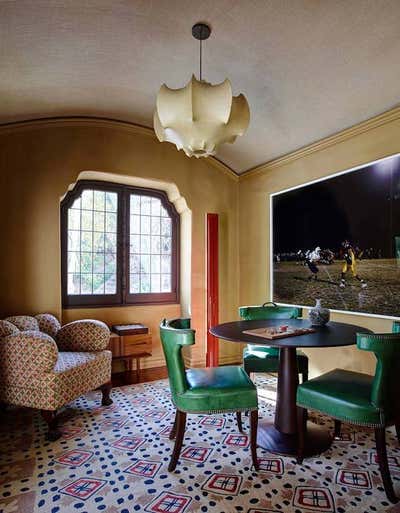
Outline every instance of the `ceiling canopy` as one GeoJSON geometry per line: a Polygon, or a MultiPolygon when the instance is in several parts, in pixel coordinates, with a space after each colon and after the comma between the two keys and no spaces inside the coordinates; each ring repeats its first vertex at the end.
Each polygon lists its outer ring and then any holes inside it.
{"type": "Polygon", "coordinates": [[[191,26],[200,20],[209,23],[213,30],[209,40],[203,43],[203,79],[218,84],[228,77],[234,86],[233,94],[244,93],[249,102],[251,115],[248,131],[232,145],[222,146],[216,157],[239,173],[355,124],[395,106],[399,101],[400,67],[398,63],[400,52],[399,22],[400,4],[399,0],[342,0],[330,1],[308,0],[248,0],[244,1],[222,0],[84,0],[1,0],[0,5],[0,123],[52,116],[92,116],[112,118],[151,126],[156,97],[160,84],[164,82],[171,88],[182,88],[194,73],[198,75],[198,45],[191,35],[191,26]]]}

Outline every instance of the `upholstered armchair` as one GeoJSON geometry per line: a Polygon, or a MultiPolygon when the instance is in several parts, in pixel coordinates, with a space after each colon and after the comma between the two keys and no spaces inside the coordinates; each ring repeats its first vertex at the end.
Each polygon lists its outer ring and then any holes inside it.
{"type": "Polygon", "coordinates": [[[113,404],[110,397],[111,385],[111,352],[107,350],[110,332],[107,326],[102,322],[94,320],[82,320],[71,322],[61,327],[57,318],[49,314],[42,314],[34,316],[13,316],[0,321],[0,402],[8,404],[40,409],[44,418],[48,424],[48,439],[55,440],[61,436],[57,428],[57,420],[56,413],[58,409],[83,394],[98,388],[102,390],[102,405],[113,404]]]}

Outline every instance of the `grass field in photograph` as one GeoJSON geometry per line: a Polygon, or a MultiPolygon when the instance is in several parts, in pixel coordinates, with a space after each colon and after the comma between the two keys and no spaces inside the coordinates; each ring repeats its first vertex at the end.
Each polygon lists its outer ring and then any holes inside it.
{"type": "Polygon", "coordinates": [[[367,288],[362,289],[360,282],[353,278],[350,271],[346,274],[346,288],[339,288],[342,266],[342,262],[338,261],[330,265],[319,265],[318,280],[309,282],[310,270],[299,262],[286,262],[274,263],[273,290],[273,297],[276,302],[287,303],[308,306],[313,306],[317,298],[321,299],[324,306],[332,309],[391,316],[400,316],[400,264],[394,259],[377,259],[357,261],[357,271],[359,275],[367,284],[367,288]]]}

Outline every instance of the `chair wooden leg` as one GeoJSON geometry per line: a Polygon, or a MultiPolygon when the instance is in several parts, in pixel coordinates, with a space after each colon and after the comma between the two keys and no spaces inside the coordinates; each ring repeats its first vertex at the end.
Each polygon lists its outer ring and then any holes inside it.
{"type": "Polygon", "coordinates": [[[307,409],[301,407],[297,407],[298,434],[297,457],[297,463],[300,464],[303,462],[304,456],[305,442],[307,427],[307,409]]]}
{"type": "Polygon", "coordinates": [[[174,423],[169,435],[169,439],[171,440],[175,439],[177,430],[178,414],[178,410],[176,410],[175,415],[174,423]]]}
{"type": "Polygon", "coordinates": [[[186,413],[181,411],[177,410],[177,419],[176,436],[174,448],[168,468],[168,471],[172,471],[175,470],[178,461],[182,446],[185,431],[186,421],[186,413]]]}
{"type": "Polygon", "coordinates": [[[55,441],[61,437],[62,433],[58,430],[57,421],[57,411],[41,410],[42,417],[46,422],[48,426],[48,431],[46,435],[46,439],[50,441],[55,441]]]}
{"type": "Polygon", "coordinates": [[[379,466],[384,487],[388,500],[393,503],[396,503],[398,500],[394,492],[387,459],[386,438],[385,428],[381,427],[379,428],[375,428],[375,437],[377,453],[378,461],[379,466]]]}
{"type": "Polygon", "coordinates": [[[239,432],[243,433],[243,427],[241,413],[239,410],[237,413],[236,411],[236,416],[237,424],[239,432]]]}
{"type": "Polygon", "coordinates": [[[100,388],[102,392],[102,403],[101,401],[102,406],[108,406],[112,404],[113,404],[113,402],[110,396],[112,385],[111,381],[110,381],[100,386],[100,388]]]}
{"type": "Polygon", "coordinates": [[[334,438],[336,439],[340,439],[341,435],[341,421],[336,419],[334,419],[334,438]]]}
{"type": "Polygon", "coordinates": [[[255,470],[258,471],[259,469],[259,464],[257,456],[257,441],[258,419],[258,410],[252,410],[250,413],[250,446],[253,465],[255,470]]]}
{"type": "Polygon", "coordinates": [[[306,371],[302,373],[302,383],[306,383],[304,382],[308,381],[308,371],[306,371]]]}
{"type": "Polygon", "coordinates": [[[395,425],[397,438],[399,445],[400,443],[400,421],[395,425]]]}

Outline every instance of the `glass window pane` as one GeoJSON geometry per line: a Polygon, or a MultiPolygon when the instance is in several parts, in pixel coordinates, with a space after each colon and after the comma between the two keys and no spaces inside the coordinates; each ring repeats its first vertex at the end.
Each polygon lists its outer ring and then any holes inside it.
{"type": "Polygon", "coordinates": [[[81,252],[81,265],[80,269],[81,273],[92,273],[92,253],[85,252],[81,252]]]}
{"type": "Polygon", "coordinates": [[[105,210],[105,192],[103,191],[94,191],[94,210],[103,211],[105,210]]]}
{"type": "Polygon", "coordinates": [[[82,230],[92,230],[93,228],[93,211],[83,210],[82,213],[82,230]]]}
{"type": "Polygon", "coordinates": [[[140,273],[140,257],[139,255],[131,254],[130,257],[130,272],[131,274],[135,274],[140,273]]]}
{"type": "Polygon", "coordinates": [[[93,250],[96,252],[104,252],[104,237],[105,239],[104,233],[94,233],[93,236],[93,250]]]}
{"type": "Polygon", "coordinates": [[[160,273],[160,256],[158,255],[152,255],[151,258],[151,273],[160,273]]]}
{"type": "Polygon", "coordinates": [[[164,236],[168,236],[170,237],[172,233],[171,232],[171,219],[167,218],[162,218],[161,223],[161,235],[164,236]]]}
{"type": "Polygon", "coordinates": [[[144,274],[150,274],[150,256],[148,255],[141,255],[140,258],[140,272],[144,274]]]}
{"type": "Polygon", "coordinates": [[[107,234],[109,233],[105,234],[105,250],[106,254],[107,252],[116,253],[117,251],[116,238],[116,234],[107,234]]]}
{"type": "Polygon", "coordinates": [[[160,218],[158,217],[152,217],[151,220],[151,232],[153,235],[157,235],[160,234],[160,218]]]}
{"type": "Polygon", "coordinates": [[[69,230],[68,233],[68,250],[71,251],[79,251],[80,249],[80,233],[79,231],[75,231],[69,230]]]}
{"type": "Polygon", "coordinates": [[[115,274],[116,272],[116,254],[111,253],[107,253],[105,256],[105,271],[107,274],[111,273],[115,274]]]}
{"type": "Polygon", "coordinates": [[[105,275],[103,274],[93,274],[93,294],[104,294],[104,289],[105,275]]]}
{"type": "Polygon", "coordinates": [[[139,293],[140,291],[140,279],[139,274],[131,274],[130,277],[130,293],[139,293]]]}
{"type": "Polygon", "coordinates": [[[110,232],[114,233],[117,232],[117,217],[116,213],[107,213],[106,216],[106,232],[110,232]]]}
{"type": "Polygon", "coordinates": [[[130,238],[130,253],[139,253],[140,251],[140,236],[138,235],[131,235],[130,238]]]}
{"type": "Polygon", "coordinates": [[[100,232],[104,232],[105,230],[105,214],[102,212],[100,212],[94,211],[94,231],[100,232]]]}
{"type": "Polygon", "coordinates": [[[141,215],[150,215],[151,213],[151,198],[147,196],[141,196],[141,212],[140,210],[141,215]]]}
{"type": "Polygon", "coordinates": [[[106,274],[105,277],[105,294],[115,294],[116,292],[116,274],[106,274]]]}
{"type": "Polygon", "coordinates": [[[150,217],[148,216],[141,216],[141,234],[150,234],[150,217]]]}
{"type": "Polygon", "coordinates": [[[80,274],[76,273],[68,273],[68,278],[67,293],[70,295],[75,295],[80,294],[80,274]]]}
{"type": "Polygon", "coordinates": [[[81,294],[92,294],[92,274],[81,274],[81,294]]]}
{"type": "Polygon", "coordinates": [[[161,277],[161,292],[171,292],[171,276],[168,274],[163,274],[161,277]]]}
{"type": "Polygon", "coordinates": [[[161,240],[159,236],[152,236],[151,239],[151,253],[154,254],[160,254],[161,252],[161,240]]]}
{"type": "Polygon", "coordinates": [[[105,201],[105,205],[107,213],[108,212],[117,212],[117,193],[111,192],[106,192],[105,201]]]}
{"type": "Polygon", "coordinates": [[[164,217],[169,217],[169,215],[165,208],[161,206],[160,212],[161,210],[161,216],[164,217]]]}
{"type": "Polygon", "coordinates": [[[130,199],[130,214],[140,214],[140,196],[131,194],[130,199]]]}
{"type": "Polygon", "coordinates": [[[151,201],[151,212],[152,216],[160,216],[161,201],[157,198],[152,198],[151,201]]]}
{"type": "Polygon", "coordinates": [[[104,273],[104,253],[95,253],[93,257],[93,272],[96,273],[104,273]]]}
{"type": "Polygon", "coordinates": [[[82,209],[92,210],[93,208],[93,191],[91,190],[84,190],[82,193],[82,209]]]}
{"type": "Polygon", "coordinates": [[[133,234],[140,234],[140,216],[138,215],[131,215],[130,218],[130,233],[133,234]]]}
{"type": "Polygon", "coordinates": [[[144,253],[149,254],[150,252],[150,236],[144,235],[145,236],[141,236],[141,250],[140,248],[141,253],[144,253]]]}
{"type": "Polygon", "coordinates": [[[80,210],[69,209],[68,212],[68,229],[73,230],[80,230],[80,210]]]}
{"type": "Polygon", "coordinates": [[[171,253],[171,238],[169,237],[161,237],[161,253],[171,253]]]}
{"type": "Polygon", "coordinates": [[[78,252],[68,252],[68,273],[75,273],[80,271],[80,253],[78,252]]]}
{"type": "Polygon", "coordinates": [[[140,292],[143,293],[149,293],[150,291],[150,275],[146,274],[141,274],[140,277],[140,292]]]}
{"type": "Polygon", "coordinates": [[[151,277],[151,292],[154,293],[159,293],[160,291],[160,274],[152,274],[151,277]]]}
{"type": "Polygon", "coordinates": [[[161,260],[161,273],[165,274],[170,273],[171,273],[171,256],[169,255],[162,255],[161,260]]]}
{"type": "Polygon", "coordinates": [[[81,234],[81,251],[89,252],[92,251],[92,242],[93,234],[92,232],[82,231],[81,234]]]}

